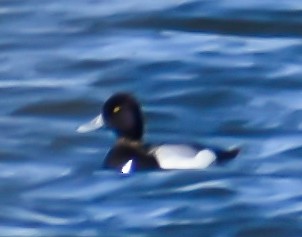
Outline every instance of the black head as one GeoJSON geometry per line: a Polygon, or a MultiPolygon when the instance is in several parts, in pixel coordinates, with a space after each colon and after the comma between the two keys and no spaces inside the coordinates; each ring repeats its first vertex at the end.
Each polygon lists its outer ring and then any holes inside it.
{"type": "Polygon", "coordinates": [[[109,98],[105,103],[103,107],[103,118],[106,125],[114,130],[118,137],[121,137],[133,140],[140,140],[143,135],[143,117],[140,106],[136,99],[130,95],[126,93],[118,93],[109,98]]]}

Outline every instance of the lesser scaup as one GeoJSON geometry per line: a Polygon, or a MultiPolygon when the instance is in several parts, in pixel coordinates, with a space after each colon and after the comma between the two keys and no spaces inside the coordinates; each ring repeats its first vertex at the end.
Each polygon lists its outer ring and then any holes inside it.
{"type": "Polygon", "coordinates": [[[105,125],[114,131],[118,138],[116,143],[113,148],[109,151],[104,161],[103,168],[116,170],[122,173],[130,173],[139,170],[170,169],[200,169],[205,168],[214,163],[222,163],[231,159],[238,155],[239,149],[235,148],[227,150],[211,149],[206,148],[200,149],[196,149],[196,147],[176,144],[170,145],[151,146],[144,144],[142,140],[144,128],[144,123],[143,116],[140,105],[136,99],[131,95],[127,93],[117,93],[109,98],[103,106],[102,113],[91,121],[79,127],[76,131],[83,133],[95,130],[105,125]]]}

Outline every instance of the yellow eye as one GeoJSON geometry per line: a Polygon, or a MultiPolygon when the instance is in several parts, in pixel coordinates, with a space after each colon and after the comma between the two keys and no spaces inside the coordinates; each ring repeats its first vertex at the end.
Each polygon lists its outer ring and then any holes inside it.
{"type": "Polygon", "coordinates": [[[113,113],[116,113],[120,111],[121,109],[121,107],[120,106],[116,106],[113,110],[113,113]]]}

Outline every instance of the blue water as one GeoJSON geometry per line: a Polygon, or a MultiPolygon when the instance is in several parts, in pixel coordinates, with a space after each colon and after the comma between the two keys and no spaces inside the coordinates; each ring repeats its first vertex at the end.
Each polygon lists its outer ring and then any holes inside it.
{"type": "Polygon", "coordinates": [[[197,1],[183,0],[147,1],[129,0],[125,1],[69,0],[0,0],[0,7],[0,197],[0,237],[30,236],[137,237],[153,236],[278,237],[302,237],[302,159],[302,40],[302,6],[299,0],[259,1],[209,0],[197,1]],[[145,140],[149,142],[195,142],[222,147],[241,146],[242,151],[236,160],[223,167],[212,167],[206,170],[139,173],[128,177],[100,170],[101,163],[114,141],[113,133],[106,130],[83,135],[75,132],[76,127],[98,114],[105,99],[117,91],[130,91],[142,102],[147,124],[145,140]]]}

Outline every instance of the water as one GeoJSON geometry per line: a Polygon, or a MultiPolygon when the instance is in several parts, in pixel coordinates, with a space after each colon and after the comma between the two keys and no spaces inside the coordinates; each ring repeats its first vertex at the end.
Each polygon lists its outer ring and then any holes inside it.
{"type": "Polygon", "coordinates": [[[302,151],[301,129],[302,125],[302,56],[302,17],[300,0],[264,1],[192,1],[178,0],[155,1],[39,0],[0,0],[0,143],[0,208],[0,236],[110,236],[155,236],[280,237],[300,237],[302,233],[301,159],[302,151]],[[238,159],[224,167],[214,167],[201,171],[177,171],[140,173],[129,177],[125,177],[99,169],[106,153],[114,141],[113,133],[105,130],[89,134],[76,134],[75,128],[98,113],[104,100],[117,91],[130,91],[142,102],[147,122],[146,141],[151,142],[195,142],[225,147],[239,145],[243,148],[238,159]]]}

